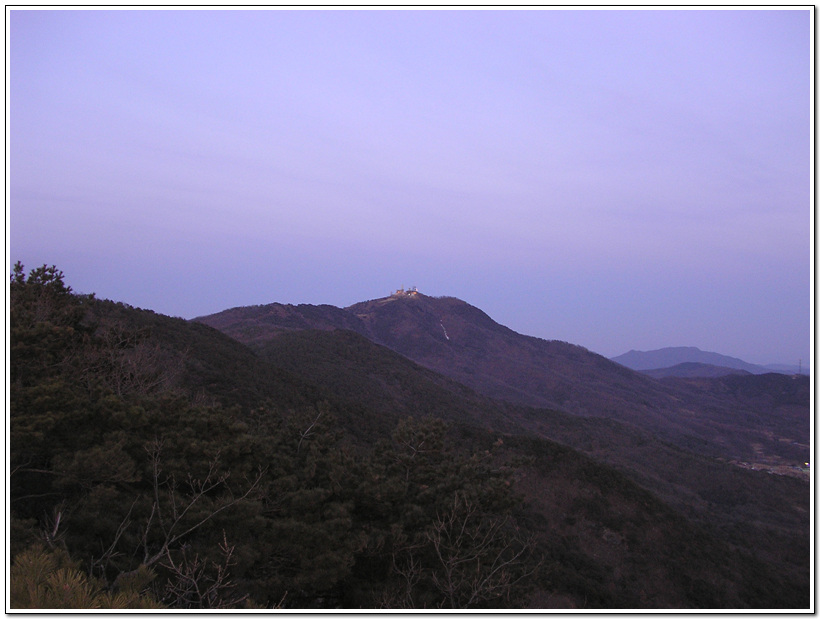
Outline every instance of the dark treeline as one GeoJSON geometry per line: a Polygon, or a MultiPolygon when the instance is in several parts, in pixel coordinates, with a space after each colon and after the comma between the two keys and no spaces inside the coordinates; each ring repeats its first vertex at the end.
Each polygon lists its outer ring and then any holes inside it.
{"type": "MultiPolygon", "coordinates": [[[[460,424],[437,387],[390,365],[396,380],[383,391],[365,381],[353,384],[329,365],[300,373],[298,364],[279,369],[239,343],[206,326],[73,293],[56,267],[39,267],[27,273],[18,262],[11,276],[9,513],[12,608],[510,608],[563,606],[676,608],[799,607],[807,603],[807,586],[763,563],[739,544],[726,544],[704,528],[692,524],[623,475],[565,447],[537,437],[520,437],[460,424]],[[391,395],[417,394],[419,416],[391,405],[391,395]]],[[[323,335],[316,344],[329,360],[331,343],[323,335]]],[[[348,355],[359,351],[354,340],[344,345],[348,355]]]]}
{"type": "Polygon", "coordinates": [[[71,293],[58,269],[42,267],[26,275],[18,264],[11,279],[11,482],[12,604],[16,607],[142,605],[163,605],[177,608],[258,607],[492,607],[509,605],[519,598],[539,566],[528,540],[515,524],[509,468],[496,460],[490,450],[477,453],[451,447],[445,423],[435,418],[394,421],[392,434],[365,450],[346,441],[330,406],[321,402],[295,410],[261,404],[254,409],[210,403],[185,391],[182,357],[121,316],[128,309],[71,293]]]}

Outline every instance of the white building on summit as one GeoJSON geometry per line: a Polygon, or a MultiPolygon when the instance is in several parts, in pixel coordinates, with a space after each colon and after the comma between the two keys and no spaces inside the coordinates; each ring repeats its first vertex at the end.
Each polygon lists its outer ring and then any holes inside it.
{"type": "Polygon", "coordinates": [[[417,286],[413,286],[406,290],[403,287],[397,290],[392,296],[413,296],[418,294],[417,286]]]}

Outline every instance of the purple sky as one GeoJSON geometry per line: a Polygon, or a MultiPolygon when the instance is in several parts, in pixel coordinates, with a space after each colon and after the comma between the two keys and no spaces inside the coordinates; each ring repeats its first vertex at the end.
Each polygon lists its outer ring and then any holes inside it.
{"type": "Polygon", "coordinates": [[[577,343],[607,356],[668,346],[695,346],[759,363],[808,361],[810,353],[810,113],[810,9],[799,10],[383,11],[10,11],[9,259],[30,266],[56,263],[74,289],[187,319],[236,306],[275,302],[347,305],[415,284],[425,294],[458,296],[520,333],[577,343]]]}

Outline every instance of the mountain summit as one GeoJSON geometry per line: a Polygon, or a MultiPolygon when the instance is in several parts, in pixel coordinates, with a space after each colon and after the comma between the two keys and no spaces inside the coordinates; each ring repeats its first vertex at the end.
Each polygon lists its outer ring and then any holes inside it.
{"type": "MultiPolygon", "coordinates": [[[[750,458],[749,447],[753,442],[769,460],[803,458],[808,435],[806,408],[809,381],[795,381],[786,375],[737,376],[738,381],[718,385],[690,380],[658,380],[574,344],[522,335],[496,322],[483,311],[457,298],[427,296],[414,289],[400,289],[391,295],[341,308],[328,305],[292,305],[274,304],[235,308],[197,319],[264,353],[282,335],[307,329],[352,331],[425,367],[493,399],[581,416],[609,418],[647,430],[674,444],[704,454],[744,460],[750,458]],[[743,394],[756,393],[763,387],[776,390],[779,396],[765,404],[743,394]]],[[[286,354],[279,343],[279,355],[286,354]]]]}
{"type": "Polygon", "coordinates": [[[555,408],[586,415],[615,414],[634,408],[635,391],[656,399],[665,390],[656,382],[576,345],[522,335],[496,322],[481,310],[457,298],[428,296],[411,289],[398,291],[391,296],[358,303],[342,309],[326,305],[286,305],[276,304],[232,309],[195,320],[217,328],[245,343],[260,342],[292,329],[346,329],[354,331],[413,360],[421,365],[455,379],[488,396],[522,404],[555,408]],[[601,412],[598,396],[590,398],[591,390],[608,394],[611,406],[601,412]]]}
{"type": "Polygon", "coordinates": [[[195,320],[217,328],[241,342],[260,348],[273,338],[291,330],[309,329],[354,331],[428,368],[463,384],[483,395],[513,403],[557,410],[583,416],[606,417],[629,423],[658,434],[682,446],[694,446],[708,452],[717,431],[720,443],[740,441],[734,429],[722,433],[721,428],[729,427],[734,410],[731,402],[710,402],[712,409],[720,419],[707,423],[688,412],[700,407],[702,395],[684,387],[667,385],[574,344],[522,335],[496,322],[481,310],[457,298],[428,296],[412,289],[398,291],[390,296],[354,304],[344,309],[326,305],[290,305],[274,304],[231,309],[195,320]]]}
{"type": "Polygon", "coordinates": [[[545,340],[520,334],[496,322],[481,310],[459,299],[451,297],[431,297],[418,293],[413,295],[398,295],[351,305],[347,310],[358,318],[372,339],[429,368],[453,378],[490,397],[524,404],[556,408],[579,414],[597,415],[598,403],[587,399],[583,383],[609,393],[615,399],[631,399],[632,389],[656,391],[656,384],[580,346],[553,340],[545,340]]]}

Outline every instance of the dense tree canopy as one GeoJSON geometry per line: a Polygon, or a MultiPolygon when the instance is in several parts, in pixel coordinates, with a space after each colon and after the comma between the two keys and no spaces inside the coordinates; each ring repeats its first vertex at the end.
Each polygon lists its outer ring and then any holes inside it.
{"type": "Polygon", "coordinates": [[[55,267],[40,267],[26,276],[18,263],[11,278],[12,332],[11,456],[12,546],[16,569],[23,570],[33,560],[54,562],[58,552],[75,562],[72,582],[99,605],[102,593],[116,591],[124,579],[150,569],[142,591],[158,603],[179,608],[233,606],[243,604],[296,607],[405,605],[466,606],[506,601],[521,576],[515,569],[524,564],[525,540],[516,534],[508,513],[514,503],[506,469],[494,465],[490,454],[477,455],[445,447],[446,424],[438,419],[405,419],[371,451],[349,446],[330,406],[320,401],[299,409],[204,405],[179,388],[184,359],[177,359],[144,329],[103,310],[93,296],[74,296],[55,267]],[[453,553],[468,553],[469,540],[476,542],[469,577],[487,582],[466,584],[464,574],[454,584],[453,553]],[[459,521],[471,535],[452,543],[443,541],[459,521]],[[479,564],[486,555],[505,569],[485,576],[479,564]]]}
{"type": "MultiPolygon", "coordinates": [[[[269,360],[288,358],[286,345],[266,358],[208,327],[72,292],[58,268],[43,266],[26,273],[18,262],[10,280],[9,511],[12,607],[17,608],[518,608],[559,603],[597,607],[801,606],[806,587],[689,523],[618,472],[544,438],[504,435],[456,421],[471,408],[484,405],[475,397],[460,397],[404,361],[395,364],[387,353],[368,353],[366,342],[349,334],[283,339],[301,347],[290,366],[277,368],[269,360]],[[418,396],[410,406],[390,405],[409,394],[418,396]],[[309,359],[311,346],[318,346],[318,361],[309,359]]],[[[795,545],[795,566],[805,560],[795,545]]]]}

